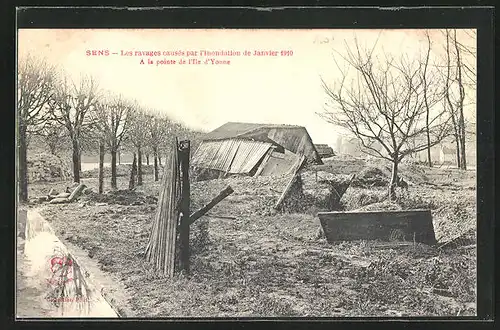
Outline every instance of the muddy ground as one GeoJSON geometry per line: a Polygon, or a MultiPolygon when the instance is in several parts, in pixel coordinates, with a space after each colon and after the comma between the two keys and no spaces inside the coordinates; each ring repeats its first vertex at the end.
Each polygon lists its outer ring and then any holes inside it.
{"type": "MultiPolygon", "coordinates": [[[[314,209],[295,214],[277,214],[271,209],[286,184],[286,178],[233,178],[192,183],[192,208],[195,209],[213,197],[228,184],[236,191],[210,211],[210,215],[199,219],[193,228],[191,277],[179,275],[172,280],[158,276],[143,258],[156,205],[153,197],[158,196],[159,182],[154,182],[152,176],[147,175],[143,187],[138,189],[130,199],[117,198],[99,199],[92,193],[71,204],[44,205],[40,213],[49,221],[60,238],[82,249],[106,272],[119,280],[128,293],[115,291],[117,308],[128,310],[127,316],[149,317],[328,316],[440,316],[475,315],[476,279],[476,248],[460,247],[440,248],[421,245],[384,247],[377,242],[344,242],[332,245],[316,237],[319,224],[314,209]]],[[[410,184],[409,196],[399,198],[399,208],[431,207],[437,239],[443,244],[469,229],[475,233],[475,172],[423,168],[415,165],[401,168],[410,184]]],[[[342,207],[348,210],[383,202],[384,188],[355,186],[348,189],[342,200],[342,207]]],[[[344,164],[339,161],[324,165],[320,170],[341,174],[358,173],[364,165],[354,161],[344,164]]],[[[51,187],[63,191],[69,182],[30,183],[30,197],[46,194],[51,187]]],[[[84,178],[83,182],[96,190],[97,178],[84,178]]],[[[127,189],[128,178],[118,178],[119,189],[127,189]]],[[[109,177],[105,183],[105,190],[109,189],[109,177]]]]}

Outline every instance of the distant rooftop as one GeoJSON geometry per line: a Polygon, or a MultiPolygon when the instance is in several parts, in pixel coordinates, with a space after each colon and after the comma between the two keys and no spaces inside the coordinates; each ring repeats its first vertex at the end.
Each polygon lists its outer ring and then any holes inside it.
{"type": "Polygon", "coordinates": [[[214,140],[227,139],[234,138],[257,129],[266,128],[305,128],[302,126],[293,125],[277,124],[248,123],[238,122],[229,122],[204,135],[204,140],[214,140]]]}

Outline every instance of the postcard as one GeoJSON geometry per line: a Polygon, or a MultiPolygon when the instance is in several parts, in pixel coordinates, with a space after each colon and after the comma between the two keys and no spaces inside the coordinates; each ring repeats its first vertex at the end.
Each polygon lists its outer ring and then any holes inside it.
{"type": "Polygon", "coordinates": [[[18,212],[16,303],[17,318],[218,318],[475,316],[477,312],[476,97],[477,31],[470,28],[410,29],[301,29],[51,28],[18,29],[17,88],[18,212]]]}

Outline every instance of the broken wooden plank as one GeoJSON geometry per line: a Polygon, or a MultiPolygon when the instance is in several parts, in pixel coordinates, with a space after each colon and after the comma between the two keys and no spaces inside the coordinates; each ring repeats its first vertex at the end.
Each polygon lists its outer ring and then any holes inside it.
{"type": "Polygon", "coordinates": [[[223,190],[213,199],[207,204],[197,211],[191,214],[190,217],[189,225],[193,224],[197,219],[204,215],[211,209],[221,201],[228,196],[234,192],[234,191],[231,186],[228,186],[223,190]]]}
{"type": "Polygon", "coordinates": [[[294,174],[289,181],[286,186],[279,198],[274,207],[274,209],[279,209],[281,205],[285,199],[291,189],[294,185],[297,179],[298,179],[298,175],[296,174],[294,174]]]}
{"type": "Polygon", "coordinates": [[[319,212],[318,216],[328,242],[360,240],[374,240],[379,239],[385,241],[404,241],[417,242],[432,245],[437,244],[435,234],[432,222],[432,216],[430,210],[407,210],[403,211],[390,211],[338,212],[319,212]]]}
{"type": "Polygon", "coordinates": [[[86,185],[82,183],[78,185],[69,196],[70,197],[67,197],[69,202],[71,202],[73,201],[81,195],[83,191],[86,187],[86,185]]]}
{"type": "Polygon", "coordinates": [[[57,197],[59,198],[54,198],[51,200],[50,200],[49,204],[56,204],[69,203],[69,199],[67,198],[61,198],[57,197]]]}
{"type": "Polygon", "coordinates": [[[301,155],[297,160],[297,161],[294,165],[290,170],[288,173],[289,174],[293,175],[297,174],[297,172],[301,169],[305,162],[306,158],[304,155],[301,155]]]}
{"type": "Polygon", "coordinates": [[[297,180],[300,180],[298,173],[298,172],[301,168],[303,165],[306,159],[304,155],[302,155],[291,169],[290,174],[291,172],[292,176],[290,180],[287,184],[285,188],[279,198],[274,207],[274,209],[279,209],[286,198],[294,186],[297,180]]]}

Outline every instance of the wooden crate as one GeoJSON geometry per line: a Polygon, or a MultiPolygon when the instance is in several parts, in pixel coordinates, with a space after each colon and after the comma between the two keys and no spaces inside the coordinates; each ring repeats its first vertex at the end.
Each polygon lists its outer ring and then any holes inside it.
{"type": "Polygon", "coordinates": [[[413,241],[430,245],[437,244],[432,221],[432,216],[430,210],[406,210],[404,211],[373,211],[357,212],[353,211],[349,212],[319,212],[318,216],[328,242],[360,240],[409,241],[413,241]]]}

